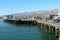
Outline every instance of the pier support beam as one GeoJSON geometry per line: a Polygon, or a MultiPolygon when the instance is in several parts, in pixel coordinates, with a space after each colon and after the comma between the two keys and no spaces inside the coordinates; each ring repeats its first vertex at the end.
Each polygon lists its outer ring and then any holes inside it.
{"type": "Polygon", "coordinates": [[[41,23],[41,28],[43,29],[44,28],[44,24],[41,23]]]}
{"type": "Polygon", "coordinates": [[[49,32],[49,25],[46,25],[46,23],[44,28],[46,32],[49,32]]]}
{"type": "Polygon", "coordinates": [[[53,32],[53,26],[49,26],[49,33],[52,34],[53,32]]]}
{"type": "Polygon", "coordinates": [[[48,32],[49,30],[49,26],[47,25],[45,25],[45,31],[48,32]]]}
{"type": "Polygon", "coordinates": [[[59,29],[59,40],[60,40],[60,27],[59,29]]]}
{"type": "Polygon", "coordinates": [[[55,34],[56,38],[59,38],[59,28],[57,27],[55,27],[55,34]]]}

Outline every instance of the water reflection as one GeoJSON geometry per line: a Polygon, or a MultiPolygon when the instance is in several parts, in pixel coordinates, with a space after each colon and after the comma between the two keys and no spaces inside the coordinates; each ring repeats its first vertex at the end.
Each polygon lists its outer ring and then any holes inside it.
{"type": "Polygon", "coordinates": [[[44,39],[47,40],[59,40],[59,38],[57,36],[56,38],[55,31],[51,33],[50,33],[47,31],[46,31],[40,27],[39,28],[43,33],[44,39]]]}

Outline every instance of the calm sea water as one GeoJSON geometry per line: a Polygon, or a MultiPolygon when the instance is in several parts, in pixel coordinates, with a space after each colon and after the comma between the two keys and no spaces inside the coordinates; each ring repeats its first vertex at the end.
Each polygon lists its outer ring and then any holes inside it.
{"type": "Polygon", "coordinates": [[[38,27],[36,26],[26,25],[20,25],[9,23],[5,22],[1,20],[0,21],[0,40],[58,40],[56,39],[55,39],[54,35],[51,35],[45,32],[41,32],[43,31],[38,27]]]}

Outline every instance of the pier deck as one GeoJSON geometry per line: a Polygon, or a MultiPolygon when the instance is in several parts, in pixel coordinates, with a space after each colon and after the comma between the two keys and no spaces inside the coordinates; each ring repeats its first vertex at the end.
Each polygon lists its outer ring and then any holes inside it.
{"type": "Polygon", "coordinates": [[[60,28],[60,23],[52,23],[40,20],[35,20],[39,23],[41,23],[46,24],[51,26],[58,27],[60,28]]]}

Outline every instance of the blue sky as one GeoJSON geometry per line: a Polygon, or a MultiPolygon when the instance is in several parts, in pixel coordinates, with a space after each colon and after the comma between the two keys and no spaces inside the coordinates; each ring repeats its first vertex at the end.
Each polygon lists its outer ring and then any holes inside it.
{"type": "Polygon", "coordinates": [[[58,8],[59,10],[60,6],[60,0],[0,0],[0,15],[4,15],[9,14],[18,13],[27,12],[40,10],[46,10],[49,9],[47,10],[52,9],[58,8]]]}

